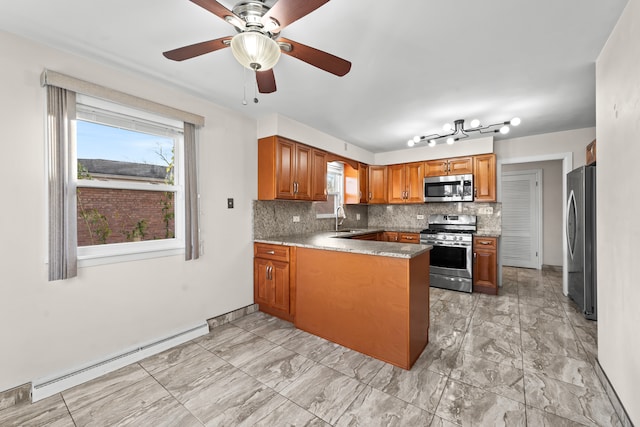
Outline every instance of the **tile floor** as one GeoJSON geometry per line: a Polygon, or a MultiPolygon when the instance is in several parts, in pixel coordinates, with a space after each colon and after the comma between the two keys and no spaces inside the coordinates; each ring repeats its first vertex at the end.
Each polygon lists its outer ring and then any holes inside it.
{"type": "Polygon", "coordinates": [[[501,296],[471,295],[431,288],[430,343],[411,371],[402,370],[293,328],[291,324],[258,312],[212,330],[210,334],[34,404],[0,410],[0,425],[84,426],[89,425],[180,426],[379,426],[617,426],[621,425],[592,367],[596,356],[596,323],[584,319],[561,293],[561,274],[505,267],[501,296]]]}

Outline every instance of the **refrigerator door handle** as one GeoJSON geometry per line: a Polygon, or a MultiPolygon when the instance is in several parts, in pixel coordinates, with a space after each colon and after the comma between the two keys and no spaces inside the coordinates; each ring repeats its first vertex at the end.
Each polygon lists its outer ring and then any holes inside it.
{"type": "Polygon", "coordinates": [[[578,217],[577,216],[577,209],[574,191],[572,189],[568,199],[567,206],[566,229],[566,237],[571,259],[575,258],[574,257],[575,249],[575,244],[577,229],[576,231],[578,217]],[[574,228],[573,233],[573,241],[571,240],[570,223],[569,219],[572,213],[574,218],[573,225],[574,228]]]}

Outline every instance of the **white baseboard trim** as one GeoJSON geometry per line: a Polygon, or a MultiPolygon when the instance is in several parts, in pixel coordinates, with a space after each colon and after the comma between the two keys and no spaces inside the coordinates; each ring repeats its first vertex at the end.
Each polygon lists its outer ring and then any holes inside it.
{"type": "Polygon", "coordinates": [[[32,381],[31,396],[32,403],[38,401],[113,371],[191,340],[209,333],[208,323],[204,322],[177,333],[134,348],[104,360],[81,367],[53,377],[44,378],[32,381]]]}

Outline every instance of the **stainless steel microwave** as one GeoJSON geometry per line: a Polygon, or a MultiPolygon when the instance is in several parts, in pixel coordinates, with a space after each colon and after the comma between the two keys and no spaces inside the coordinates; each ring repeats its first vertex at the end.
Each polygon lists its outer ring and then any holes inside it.
{"type": "Polygon", "coordinates": [[[473,174],[466,174],[464,175],[452,175],[432,177],[428,177],[424,178],[424,202],[466,202],[473,201],[473,174]]]}

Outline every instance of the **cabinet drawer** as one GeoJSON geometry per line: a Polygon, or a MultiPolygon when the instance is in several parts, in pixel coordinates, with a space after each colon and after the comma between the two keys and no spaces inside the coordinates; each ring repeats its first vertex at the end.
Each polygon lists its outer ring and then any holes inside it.
{"type": "Polygon", "coordinates": [[[491,249],[496,250],[497,243],[497,239],[492,237],[475,237],[474,240],[474,248],[477,249],[491,249]]]}
{"type": "Polygon", "coordinates": [[[269,244],[259,243],[254,243],[254,257],[259,258],[275,260],[289,262],[289,247],[287,246],[269,244]]]}
{"type": "Polygon", "coordinates": [[[420,237],[418,233],[399,233],[398,241],[402,243],[413,243],[418,244],[420,241],[420,237]]]}

